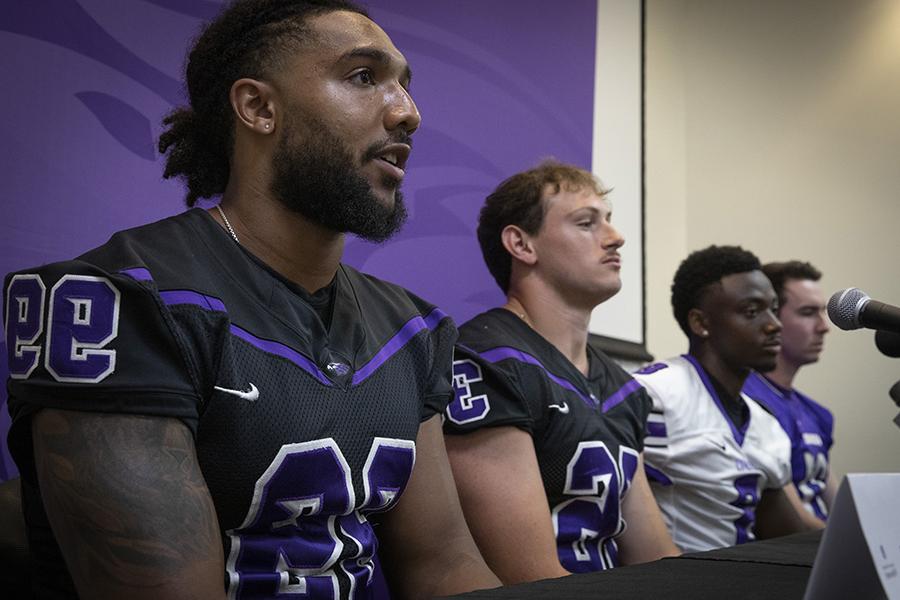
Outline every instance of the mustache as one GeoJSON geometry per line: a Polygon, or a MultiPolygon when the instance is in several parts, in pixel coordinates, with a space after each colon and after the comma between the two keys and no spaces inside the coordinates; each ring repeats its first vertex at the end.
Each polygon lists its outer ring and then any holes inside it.
{"type": "Polygon", "coordinates": [[[382,151],[386,147],[395,144],[404,144],[412,148],[413,143],[411,134],[401,130],[388,136],[384,139],[369,146],[363,155],[363,162],[375,159],[382,151]]]}

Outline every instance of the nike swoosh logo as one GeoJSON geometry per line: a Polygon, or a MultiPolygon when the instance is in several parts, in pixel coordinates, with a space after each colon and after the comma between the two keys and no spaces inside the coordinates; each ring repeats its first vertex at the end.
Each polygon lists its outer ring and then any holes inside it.
{"type": "Polygon", "coordinates": [[[722,451],[727,451],[727,446],[724,441],[719,441],[711,439],[709,441],[715,446],[722,451]]]}
{"type": "Polygon", "coordinates": [[[259,398],[259,389],[251,382],[249,385],[249,390],[245,391],[226,388],[218,386],[214,386],[214,389],[229,394],[234,395],[246,401],[253,402],[259,398]]]}
{"type": "Polygon", "coordinates": [[[569,411],[568,403],[564,402],[560,405],[548,405],[548,408],[552,408],[557,410],[562,414],[567,414],[569,411]]]}

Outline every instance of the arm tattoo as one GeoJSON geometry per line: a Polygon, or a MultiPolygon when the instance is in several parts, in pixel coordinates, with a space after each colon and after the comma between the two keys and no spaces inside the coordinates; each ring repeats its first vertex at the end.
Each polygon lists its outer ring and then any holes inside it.
{"type": "Polygon", "coordinates": [[[33,425],[33,440],[42,497],[55,533],[75,581],[89,584],[100,579],[127,586],[161,586],[185,574],[183,570],[199,562],[222,562],[222,545],[214,507],[197,461],[191,432],[177,419],[45,410],[38,414],[33,425]]]}

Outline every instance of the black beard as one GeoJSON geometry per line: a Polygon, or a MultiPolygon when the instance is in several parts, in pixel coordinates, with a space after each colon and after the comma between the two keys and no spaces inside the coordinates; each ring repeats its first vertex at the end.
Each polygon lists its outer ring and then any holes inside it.
{"type": "MultiPolygon", "coordinates": [[[[297,142],[293,131],[285,131],[274,153],[272,192],[286,207],[334,231],[353,233],[369,241],[380,243],[392,237],[406,221],[407,212],[397,180],[386,180],[385,184],[396,188],[392,207],[384,206],[374,194],[369,183],[355,170],[352,154],[321,123],[314,121],[305,123],[308,134],[306,142],[297,142]]],[[[363,161],[376,160],[375,155],[384,144],[374,144],[364,155],[363,161]]]]}

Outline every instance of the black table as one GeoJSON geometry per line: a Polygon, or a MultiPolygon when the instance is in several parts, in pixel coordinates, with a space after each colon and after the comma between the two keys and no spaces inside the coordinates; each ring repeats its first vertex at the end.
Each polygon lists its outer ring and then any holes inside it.
{"type": "Polygon", "coordinates": [[[584,600],[588,598],[603,598],[608,600],[655,599],[665,600],[684,599],[699,600],[775,599],[802,599],[815,557],[822,532],[816,531],[705,552],[689,554],[645,564],[524,584],[454,596],[461,600],[495,600],[512,598],[523,599],[584,600]]]}

